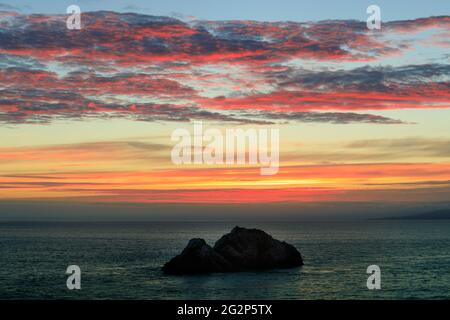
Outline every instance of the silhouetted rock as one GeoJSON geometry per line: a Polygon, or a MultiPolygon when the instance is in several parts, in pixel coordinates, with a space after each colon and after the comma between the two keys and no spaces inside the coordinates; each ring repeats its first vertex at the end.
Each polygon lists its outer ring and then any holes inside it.
{"type": "Polygon", "coordinates": [[[187,274],[221,272],[233,272],[249,270],[260,270],[280,268],[290,268],[303,265],[303,261],[300,253],[296,248],[289,244],[276,240],[263,231],[255,229],[250,229],[235,227],[230,233],[225,235],[215,243],[214,249],[210,246],[202,239],[194,239],[190,240],[186,248],[177,256],[164,265],[162,269],[166,274],[187,274]]]}
{"type": "Polygon", "coordinates": [[[191,274],[200,273],[223,272],[231,271],[231,265],[210,246],[202,239],[191,239],[187,246],[180,255],[176,256],[163,266],[162,270],[168,274],[191,274]]]}
{"type": "Polygon", "coordinates": [[[303,261],[301,255],[294,246],[275,239],[263,231],[255,229],[250,229],[235,227],[230,233],[225,235],[215,243],[214,250],[217,252],[232,264],[233,268],[240,270],[255,269],[263,269],[290,268],[303,265],[303,261]]]}

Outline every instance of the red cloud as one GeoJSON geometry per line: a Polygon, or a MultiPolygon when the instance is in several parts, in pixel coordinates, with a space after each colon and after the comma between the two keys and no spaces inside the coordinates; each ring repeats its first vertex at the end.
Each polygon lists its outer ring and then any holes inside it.
{"type": "Polygon", "coordinates": [[[285,90],[272,92],[267,94],[258,94],[241,97],[219,97],[210,99],[208,98],[197,98],[196,102],[203,106],[210,108],[230,110],[237,109],[246,109],[271,110],[281,112],[307,111],[318,110],[375,110],[398,109],[429,108],[450,108],[450,96],[449,83],[433,83],[416,86],[405,86],[397,91],[389,92],[382,92],[372,91],[366,92],[356,91],[340,92],[292,91],[285,90]]]}
{"type": "MultiPolygon", "coordinates": [[[[345,61],[349,65],[356,61],[372,61],[412,49],[408,44],[389,38],[390,32],[399,32],[411,26],[449,28],[449,17],[433,17],[409,21],[387,22],[383,35],[367,31],[364,21],[326,21],[313,23],[236,21],[219,22],[203,21],[187,24],[171,18],[109,12],[92,12],[83,14],[83,27],[80,31],[66,30],[64,16],[40,16],[9,15],[7,24],[0,25],[0,52],[5,62],[0,69],[0,84],[2,88],[0,100],[0,121],[19,123],[34,119],[50,121],[54,115],[75,118],[87,114],[96,116],[131,115],[140,120],[169,119],[185,121],[203,116],[208,119],[235,121],[237,116],[222,111],[267,111],[279,113],[335,110],[340,111],[373,110],[420,108],[448,108],[450,104],[448,70],[441,64],[423,66],[408,78],[408,70],[377,69],[327,72],[305,72],[302,66],[291,62],[298,58],[327,62],[345,61]]],[[[273,121],[269,117],[258,121],[273,121]]]]}

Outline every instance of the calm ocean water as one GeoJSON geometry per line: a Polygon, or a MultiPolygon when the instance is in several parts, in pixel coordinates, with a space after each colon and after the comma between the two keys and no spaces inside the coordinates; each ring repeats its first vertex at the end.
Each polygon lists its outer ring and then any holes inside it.
{"type": "Polygon", "coordinates": [[[450,298],[450,221],[367,221],[353,222],[238,223],[240,226],[261,228],[276,238],[293,244],[301,251],[306,265],[301,268],[264,272],[175,277],[163,275],[160,270],[163,263],[180,252],[192,237],[203,237],[212,245],[222,235],[230,231],[237,224],[225,222],[197,223],[72,223],[0,223],[0,299],[194,299],[409,299],[418,298],[433,299],[450,298]],[[373,264],[380,265],[382,274],[382,291],[369,291],[366,286],[366,267],[373,264]],[[72,264],[79,265],[82,271],[81,290],[69,291],[66,287],[66,267],[72,264]]]}

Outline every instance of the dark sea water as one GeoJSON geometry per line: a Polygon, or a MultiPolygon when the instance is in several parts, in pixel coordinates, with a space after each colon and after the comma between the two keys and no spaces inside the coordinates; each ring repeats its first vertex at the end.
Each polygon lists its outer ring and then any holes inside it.
{"type": "Polygon", "coordinates": [[[192,237],[204,237],[211,245],[224,234],[230,231],[236,224],[227,222],[195,223],[122,223],[0,223],[0,299],[247,299],[435,299],[450,298],[450,221],[364,221],[353,222],[238,223],[240,226],[261,228],[275,237],[295,245],[302,252],[306,266],[287,270],[175,277],[163,275],[160,269],[165,262],[180,252],[192,237]],[[66,267],[73,264],[79,265],[82,271],[81,290],[69,291],[66,286],[66,267]],[[381,291],[368,290],[366,286],[366,268],[373,264],[381,266],[381,291]]]}

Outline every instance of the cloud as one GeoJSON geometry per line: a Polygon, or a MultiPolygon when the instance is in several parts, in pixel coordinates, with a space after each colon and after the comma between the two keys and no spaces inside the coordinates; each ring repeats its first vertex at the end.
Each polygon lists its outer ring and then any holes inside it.
{"type": "MultiPolygon", "coordinates": [[[[154,61],[183,61],[193,63],[220,62],[258,64],[276,61],[280,62],[296,57],[309,58],[321,60],[370,60],[397,52],[401,52],[403,48],[401,44],[374,36],[367,30],[365,22],[353,21],[327,21],[302,23],[286,22],[226,21],[222,22],[208,21],[198,21],[188,24],[174,18],[145,15],[133,13],[120,13],[102,11],[83,13],[83,29],[78,32],[67,31],[65,24],[65,16],[17,15],[4,28],[6,32],[1,34],[2,51],[14,54],[30,54],[44,60],[57,59],[64,61],[77,61],[89,64],[93,59],[98,60],[107,59],[116,64],[137,64],[154,61]]],[[[445,28],[450,24],[448,17],[435,17],[413,21],[387,22],[385,27],[393,32],[413,23],[445,28]]]]}
{"type": "Polygon", "coordinates": [[[354,150],[359,149],[386,150],[393,153],[400,153],[403,155],[408,155],[421,156],[425,155],[439,157],[450,158],[450,139],[446,139],[416,138],[412,137],[413,138],[385,139],[360,140],[350,143],[345,147],[347,147],[354,150]]]}
{"type": "Polygon", "coordinates": [[[346,143],[335,143],[332,145],[326,144],[303,145],[294,152],[287,152],[282,154],[282,158],[288,162],[294,162],[304,161],[314,163],[346,163],[351,160],[354,163],[366,162],[370,161],[375,162],[398,161],[424,161],[447,162],[450,158],[450,139],[428,138],[420,138],[410,137],[412,138],[356,140],[346,143]]]}
{"type": "Polygon", "coordinates": [[[249,117],[256,117],[269,120],[276,122],[277,121],[283,120],[287,122],[292,121],[308,123],[326,123],[341,124],[358,123],[381,124],[405,124],[405,122],[381,116],[376,115],[345,112],[274,112],[260,111],[262,112],[244,113],[249,117]]]}
{"type": "Polygon", "coordinates": [[[384,92],[394,92],[400,90],[405,90],[412,89],[412,86],[419,85],[430,82],[450,81],[450,65],[446,64],[425,64],[423,65],[410,65],[395,67],[390,66],[378,67],[366,66],[349,70],[325,71],[316,71],[318,72],[292,70],[292,72],[283,72],[274,75],[277,79],[281,87],[296,87],[304,89],[312,89],[326,91],[347,90],[367,92],[367,91],[384,92]]]}
{"type": "Polygon", "coordinates": [[[49,123],[59,119],[114,118],[118,117],[141,121],[190,121],[198,119],[239,123],[267,124],[285,121],[341,123],[402,124],[404,121],[370,114],[370,110],[450,108],[450,68],[444,57],[431,62],[388,66],[377,63],[384,59],[416,49],[418,44],[438,48],[433,33],[427,38],[414,37],[417,32],[425,30],[444,32],[450,28],[450,17],[432,17],[415,20],[388,22],[383,25],[383,33],[368,32],[364,22],[351,20],[310,22],[201,21],[184,22],[174,18],[139,14],[101,11],[82,13],[82,30],[68,30],[65,25],[66,15],[26,15],[4,12],[0,13],[0,122],[8,124],[35,123],[49,123]],[[317,67],[308,69],[302,65],[302,61],[312,61],[317,67]],[[410,37],[406,40],[397,36],[409,32],[410,37]]]}
{"type": "Polygon", "coordinates": [[[213,98],[206,98],[202,97],[195,100],[201,105],[220,110],[253,109],[270,111],[275,110],[279,112],[334,110],[343,111],[374,110],[417,109],[421,109],[450,108],[450,83],[428,83],[404,88],[399,88],[397,91],[393,90],[389,92],[367,90],[367,91],[350,90],[346,91],[331,91],[322,90],[318,91],[308,90],[279,90],[268,93],[259,93],[252,95],[236,97],[227,97],[221,96],[213,98]]]}

